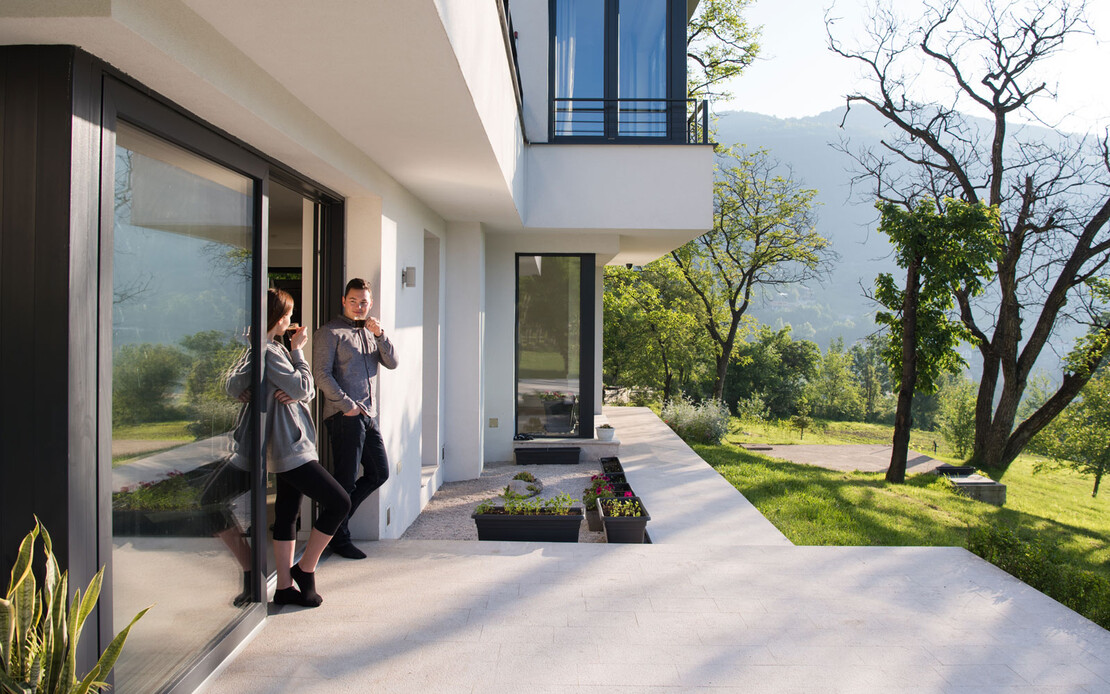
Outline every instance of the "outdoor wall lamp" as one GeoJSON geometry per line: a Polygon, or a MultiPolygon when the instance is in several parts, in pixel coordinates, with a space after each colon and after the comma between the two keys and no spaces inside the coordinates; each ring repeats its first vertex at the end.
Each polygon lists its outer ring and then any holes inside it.
{"type": "Polygon", "coordinates": [[[402,268],[401,273],[401,282],[403,287],[416,287],[416,268],[412,266],[402,268]]]}

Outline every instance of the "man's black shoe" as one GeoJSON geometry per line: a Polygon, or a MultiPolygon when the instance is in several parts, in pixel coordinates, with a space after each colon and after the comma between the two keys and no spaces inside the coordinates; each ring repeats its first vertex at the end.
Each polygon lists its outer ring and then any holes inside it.
{"type": "Polygon", "coordinates": [[[350,542],[345,543],[333,544],[329,546],[333,553],[348,559],[365,559],[367,555],[350,542]]]}

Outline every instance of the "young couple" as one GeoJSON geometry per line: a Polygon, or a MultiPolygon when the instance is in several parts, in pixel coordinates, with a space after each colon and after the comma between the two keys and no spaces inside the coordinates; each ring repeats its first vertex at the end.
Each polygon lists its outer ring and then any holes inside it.
{"type": "MultiPolygon", "coordinates": [[[[388,479],[388,460],[382,439],[373,420],[372,384],[380,365],[393,370],[397,365],[394,348],[378,321],[368,315],[373,302],[369,283],[356,278],[346,284],[342,314],[314,333],[313,366],[311,370],[302,351],[308,339],[305,326],[292,331],[289,350],[280,342],[290,325],[294,301],[288,293],[274,289],[268,291],[268,326],[264,373],[267,408],[267,465],[277,478],[273,540],[277,578],[274,603],[317,607],[323,600],[315,588],[314,573],[321,554],[329,545],[337,555],[357,560],[367,556],[352,543],[347,521],[361,503],[388,479]],[[317,384],[324,395],[323,415],[331,443],[334,477],[319,464],[314,426],[307,403],[313,398],[317,384]],[[319,514],[299,563],[293,565],[296,520],[305,494],[320,504],[319,514]],[[360,462],[365,472],[356,479],[360,462]]],[[[241,387],[233,393],[233,383],[243,384],[243,380],[230,379],[228,392],[241,399],[250,395],[241,387]]]]}

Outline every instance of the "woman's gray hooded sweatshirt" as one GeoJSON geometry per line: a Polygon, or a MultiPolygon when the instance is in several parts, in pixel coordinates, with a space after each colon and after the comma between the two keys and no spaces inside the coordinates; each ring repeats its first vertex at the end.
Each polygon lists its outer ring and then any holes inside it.
{"type": "MultiPolygon", "coordinates": [[[[286,472],[318,458],[315,429],[307,403],[315,396],[315,388],[310,368],[301,349],[291,351],[274,341],[267,344],[264,372],[265,435],[268,470],[273,473],[286,472]],[[297,401],[287,406],[276,400],[275,393],[278,388],[297,401]]],[[[245,356],[227,380],[227,394],[237,398],[249,385],[249,359],[245,356]]],[[[239,445],[240,451],[233,457],[242,459],[246,448],[239,445]]],[[[241,436],[237,429],[235,438],[240,440],[241,436]]]]}

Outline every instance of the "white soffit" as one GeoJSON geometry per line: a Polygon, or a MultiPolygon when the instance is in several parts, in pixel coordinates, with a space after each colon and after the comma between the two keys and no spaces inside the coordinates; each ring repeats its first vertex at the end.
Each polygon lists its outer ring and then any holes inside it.
{"type": "Polygon", "coordinates": [[[346,195],[387,194],[382,174],[403,186],[445,219],[486,221],[512,227],[521,225],[509,181],[500,167],[433,0],[323,0],[309,4],[300,0],[96,0],[56,0],[40,3],[0,0],[0,44],[76,44],[235,136],[346,195]],[[237,90],[252,73],[262,77],[237,90]],[[246,58],[253,66],[236,64],[246,58]]]}
{"type": "Polygon", "coordinates": [[[299,0],[183,0],[188,6],[350,142],[377,162],[384,170],[446,219],[521,224],[510,189],[493,151],[445,28],[432,0],[332,0],[309,3],[299,0]]]}

